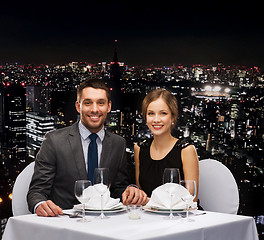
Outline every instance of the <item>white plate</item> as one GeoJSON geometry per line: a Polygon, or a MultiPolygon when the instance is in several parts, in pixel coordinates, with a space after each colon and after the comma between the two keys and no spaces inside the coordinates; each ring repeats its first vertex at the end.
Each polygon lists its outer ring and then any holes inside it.
{"type": "MultiPolygon", "coordinates": [[[[126,211],[127,209],[124,205],[123,207],[114,209],[103,210],[104,213],[117,213],[126,211]]],[[[88,213],[100,213],[101,211],[101,210],[85,209],[85,212],[88,213]]],[[[79,209],[78,211],[80,211],[79,209]]]]}
{"type": "MultiPolygon", "coordinates": [[[[121,212],[126,210],[126,207],[121,203],[119,203],[119,204],[110,209],[104,209],[103,211],[106,213],[110,213],[121,212]]],[[[85,212],[92,213],[99,212],[102,210],[100,209],[95,209],[85,208],[85,212]]],[[[81,211],[82,209],[82,205],[80,204],[73,206],[73,209],[77,211],[81,211]]]]}
{"type": "MultiPolygon", "coordinates": [[[[155,207],[145,206],[142,208],[146,211],[156,213],[160,213],[165,214],[166,212],[166,214],[170,213],[170,209],[164,209],[155,207]]],[[[186,212],[186,209],[172,209],[172,212],[175,213],[186,212]]],[[[198,208],[191,208],[190,211],[196,210],[198,208]]]]}

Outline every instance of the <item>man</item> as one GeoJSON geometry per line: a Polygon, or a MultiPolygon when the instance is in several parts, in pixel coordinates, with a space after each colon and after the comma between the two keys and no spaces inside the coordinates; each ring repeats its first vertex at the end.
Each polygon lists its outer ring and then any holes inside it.
{"type": "Polygon", "coordinates": [[[142,191],[132,186],[128,186],[126,147],[125,141],[122,137],[104,130],[104,123],[107,116],[111,109],[110,90],[101,80],[95,79],[83,81],[78,88],[77,93],[76,109],[80,114],[80,121],[76,122],[72,126],[47,133],[35,161],[35,168],[27,197],[30,212],[35,212],[40,216],[56,216],[62,213],[62,209],[68,209],[73,207],[73,205],[78,203],[74,195],[74,185],[76,180],[91,178],[89,171],[90,166],[89,155],[90,150],[89,145],[92,141],[89,136],[93,133],[97,133],[96,140],[96,154],[98,167],[104,167],[109,168],[111,185],[110,190],[112,198],[123,197],[123,204],[145,204],[147,200],[146,194],[142,191]]]}

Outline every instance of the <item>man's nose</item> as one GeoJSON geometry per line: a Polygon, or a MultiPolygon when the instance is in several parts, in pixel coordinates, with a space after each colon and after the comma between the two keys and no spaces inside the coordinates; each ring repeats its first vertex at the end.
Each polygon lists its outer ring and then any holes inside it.
{"type": "Polygon", "coordinates": [[[97,112],[98,111],[98,107],[96,103],[93,103],[92,106],[91,111],[93,112],[97,112]]]}

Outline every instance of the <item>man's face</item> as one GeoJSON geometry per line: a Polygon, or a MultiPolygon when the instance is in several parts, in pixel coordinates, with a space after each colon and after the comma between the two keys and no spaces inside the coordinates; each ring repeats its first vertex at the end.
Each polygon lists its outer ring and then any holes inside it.
{"type": "Polygon", "coordinates": [[[102,128],[104,124],[104,122],[107,116],[111,109],[111,103],[108,99],[106,95],[106,91],[102,89],[97,89],[90,87],[88,87],[83,89],[79,101],[76,102],[76,108],[77,110],[80,114],[80,118],[83,125],[89,130],[94,133],[95,133],[99,132],[102,128]]]}

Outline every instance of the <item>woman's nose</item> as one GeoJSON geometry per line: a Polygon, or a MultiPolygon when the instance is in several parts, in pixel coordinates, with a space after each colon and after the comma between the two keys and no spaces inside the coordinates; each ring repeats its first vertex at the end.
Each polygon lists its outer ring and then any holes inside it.
{"type": "Polygon", "coordinates": [[[160,120],[159,115],[157,113],[154,118],[154,122],[159,122],[160,120]]]}

